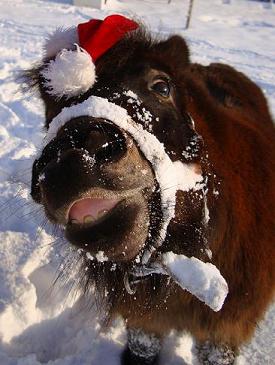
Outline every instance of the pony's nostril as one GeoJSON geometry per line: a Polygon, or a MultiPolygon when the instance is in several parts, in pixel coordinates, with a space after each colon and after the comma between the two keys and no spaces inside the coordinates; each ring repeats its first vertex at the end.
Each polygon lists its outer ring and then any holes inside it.
{"type": "Polygon", "coordinates": [[[108,138],[102,131],[98,130],[94,130],[90,132],[85,143],[85,146],[83,146],[91,155],[95,155],[100,149],[108,143],[108,138]]]}
{"type": "Polygon", "coordinates": [[[126,139],[122,132],[118,130],[114,126],[110,125],[105,125],[100,128],[90,131],[85,143],[85,148],[90,154],[95,156],[98,162],[104,162],[115,161],[123,156],[126,152],[127,148],[126,139]]]}
{"type": "Polygon", "coordinates": [[[89,170],[87,173],[87,164],[83,164],[83,156],[88,154],[95,161],[96,165],[100,166],[105,163],[116,162],[122,158],[127,151],[127,146],[126,135],[118,128],[110,122],[87,118],[79,118],[69,122],[68,125],[64,125],[59,131],[57,135],[43,150],[39,159],[36,160],[33,166],[32,181],[32,196],[35,201],[40,203],[42,198],[41,193],[41,185],[45,186],[49,184],[50,176],[48,172],[57,170],[55,181],[55,185],[60,185],[56,182],[63,179],[58,175],[71,176],[72,165],[74,165],[74,169],[84,173],[86,177],[85,181],[88,181],[89,170]],[[39,179],[44,175],[47,170],[46,179],[44,182],[39,179]]]}
{"type": "Polygon", "coordinates": [[[100,161],[110,162],[110,161],[114,162],[120,159],[126,152],[127,151],[127,147],[125,139],[123,137],[121,138],[117,138],[109,141],[102,145],[95,155],[97,160],[100,161]]]}

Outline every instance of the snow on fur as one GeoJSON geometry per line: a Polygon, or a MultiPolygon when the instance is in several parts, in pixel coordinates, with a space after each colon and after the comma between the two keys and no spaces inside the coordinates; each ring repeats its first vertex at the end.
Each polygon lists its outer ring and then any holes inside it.
{"type": "Polygon", "coordinates": [[[48,64],[41,72],[41,74],[45,79],[44,85],[46,86],[48,93],[57,97],[60,98],[64,96],[67,98],[79,95],[86,92],[90,88],[92,87],[96,80],[95,66],[89,53],[76,45],[76,51],[64,49],[59,52],[54,60],[50,60],[48,64]]]}
{"type": "Polygon", "coordinates": [[[138,356],[140,356],[146,358],[152,358],[156,356],[159,352],[161,348],[161,343],[160,339],[152,334],[148,334],[144,332],[140,329],[133,329],[133,328],[128,331],[128,345],[132,353],[138,356]]]}

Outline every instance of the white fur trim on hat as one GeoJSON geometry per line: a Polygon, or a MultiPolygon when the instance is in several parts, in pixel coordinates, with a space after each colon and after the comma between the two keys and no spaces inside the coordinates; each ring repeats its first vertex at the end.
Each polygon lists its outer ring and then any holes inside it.
{"type": "Polygon", "coordinates": [[[48,64],[41,72],[41,74],[45,80],[44,85],[47,89],[48,93],[57,97],[58,98],[64,97],[69,98],[85,93],[88,89],[92,87],[96,80],[95,66],[90,55],[83,49],[76,45],[76,50],[70,50],[64,49],[56,55],[55,60],[50,60],[48,64]]]}
{"type": "Polygon", "coordinates": [[[54,33],[48,35],[47,39],[44,45],[44,58],[51,58],[53,57],[59,52],[63,49],[73,49],[75,43],[79,43],[77,28],[73,27],[67,28],[58,27],[54,32],[54,33]]]}

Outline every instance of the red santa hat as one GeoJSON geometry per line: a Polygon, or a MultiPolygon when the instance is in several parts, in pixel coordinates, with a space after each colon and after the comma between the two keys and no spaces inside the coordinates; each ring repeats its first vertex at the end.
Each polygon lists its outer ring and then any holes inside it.
{"type": "Polygon", "coordinates": [[[76,28],[62,29],[57,29],[48,39],[44,47],[45,52],[44,59],[46,60],[50,59],[46,67],[40,72],[45,80],[45,85],[49,93],[59,98],[63,97],[70,98],[84,93],[93,86],[96,80],[96,63],[99,58],[125,36],[125,34],[138,28],[137,23],[121,15],[112,15],[107,17],[103,20],[93,19],[85,23],[79,24],[76,28]]]}

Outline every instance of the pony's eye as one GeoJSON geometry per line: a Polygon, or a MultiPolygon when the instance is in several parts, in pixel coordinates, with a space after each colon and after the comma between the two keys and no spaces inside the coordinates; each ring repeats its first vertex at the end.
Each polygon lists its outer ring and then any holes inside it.
{"type": "Polygon", "coordinates": [[[150,87],[151,91],[152,90],[163,97],[167,98],[170,96],[170,92],[171,90],[170,85],[168,81],[160,80],[156,80],[150,87]]]}

